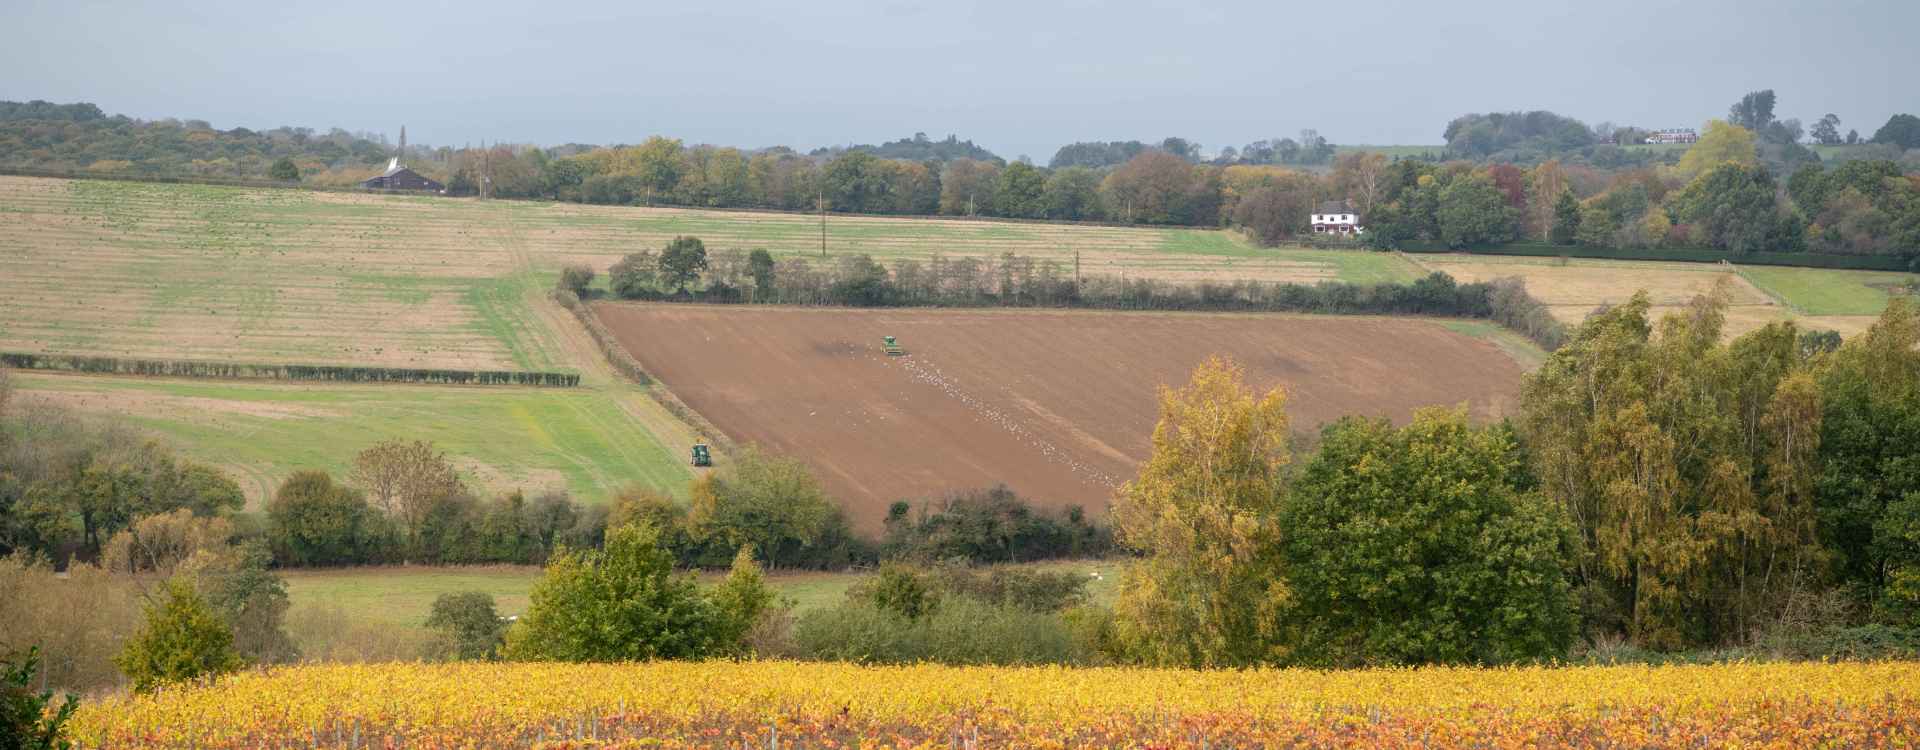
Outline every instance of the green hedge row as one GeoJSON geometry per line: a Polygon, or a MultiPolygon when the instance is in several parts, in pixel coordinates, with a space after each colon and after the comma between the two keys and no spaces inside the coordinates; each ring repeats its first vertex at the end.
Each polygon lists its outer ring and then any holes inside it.
{"type": "Polygon", "coordinates": [[[1708,249],[1627,248],[1556,245],[1534,242],[1493,245],[1473,245],[1463,248],[1450,248],[1439,242],[1417,241],[1400,243],[1399,249],[1412,253],[1440,253],[1463,252],[1478,254],[1547,257],[1568,257],[1650,261],[1713,262],[1726,261],[1738,264],[1811,267],[1816,268],[1889,271],[1913,271],[1910,260],[1900,257],[1766,252],[1732,253],[1708,249]]]}
{"type": "Polygon", "coordinates": [[[303,381],[427,383],[473,385],[512,385],[554,387],[573,387],[579,384],[579,374],[554,372],[465,370],[324,365],[273,364],[172,360],[152,360],[102,356],[58,355],[9,352],[0,352],[0,366],[16,369],[123,375],[198,378],[291,380],[303,381]]]}

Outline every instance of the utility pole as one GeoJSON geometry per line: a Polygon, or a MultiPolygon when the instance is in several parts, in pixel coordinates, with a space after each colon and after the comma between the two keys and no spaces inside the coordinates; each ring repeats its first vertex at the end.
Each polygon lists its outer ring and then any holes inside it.
{"type": "Polygon", "coordinates": [[[1079,293],[1081,285],[1081,266],[1080,251],[1076,250],[1074,254],[1074,269],[1075,291],[1076,295],[1079,293]]]}
{"type": "Polygon", "coordinates": [[[820,215],[821,241],[821,257],[825,258],[827,254],[826,204],[822,187],[817,194],[817,203],[820,215]]]}

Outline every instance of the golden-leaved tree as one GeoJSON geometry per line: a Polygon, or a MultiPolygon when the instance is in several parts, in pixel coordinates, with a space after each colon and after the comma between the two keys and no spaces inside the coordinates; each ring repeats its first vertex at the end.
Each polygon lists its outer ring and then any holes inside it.
{"type": "Polygon", "coordinates": [[[1126,571],[1117,608],[1119,640],[1133,657],[1152,663],[1197,666],[1231,666],[1278,660],[1280,619],[1287,596],[1281,568],[1278,516],[1284,493],[1289,437],[1285,394],[1277,388],[1259,396],[1245,385],[1241,369],[1217,357],[1202,364],[1184,389],[1163,389],[1152,454],[1136,479],[1122,487],[1112,514],[1120,541],[1145,557],[1126,571]]]}
{"type": "Polygon", "coordinates": [[[1779,322],[1723,345],[1724,295],[1718,291],[1661,320],[1657,333],[1648,320],[1649,301],[1645,294],[1594,316],[1525,383],[1521,425],[1543,489],[1570,512],[1583,545],[1577,558],[1589,628],[1622,630],[1638,643],[1662,649],[1742,641],[1775,613],[1817,558],[1812,499],[1820,432],[1820,394],[1799,349],[1797,328],[1779,322]]]}

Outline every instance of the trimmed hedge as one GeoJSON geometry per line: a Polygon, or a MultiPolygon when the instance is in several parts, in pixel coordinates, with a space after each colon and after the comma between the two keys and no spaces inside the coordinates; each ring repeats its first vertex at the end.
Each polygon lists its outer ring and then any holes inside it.
{"type": "Polygon", "coordinates": [[[320,381],[360,383],[380,382],[557,387],[573,387],[579,384],[579,374],[553,372],[468,370],[319,365],[245,363],[184,360],[154,360],[101,356],[59,355],[10,352],[0,352],[0,366],[16,369],[101,374],[188,378],[320,381]]]}
{"type": "Polygon", "coordinates": [[[557,289],[551,294],[556,302],[573,314],[583,326],[612,367],[637,384],[646,385],[653,383],[652,379],[637,360],[623,347],[592,311],[590,306],[571,290],[557,289]]]}
{"type": "Polygon", "coordinates": [[[1894,256],[1863,256],[1808,253],[1788,253],[1768,252],[1734,253],[1705,249],[1623,248],[1549,244],[1533,242],[1492,245],[1471,245],[1464,248],[1450,248],[1439,242],[1416,241],[1400,243],[1399,249],[1411,253],[1458,253],[1543,257],[1569,257],[1626,260],[1688,262],[1730,262],[1739,264],[1806,267],[1833,269],[1895,271],[1915,270],[1908,259],[1894,256]]]}

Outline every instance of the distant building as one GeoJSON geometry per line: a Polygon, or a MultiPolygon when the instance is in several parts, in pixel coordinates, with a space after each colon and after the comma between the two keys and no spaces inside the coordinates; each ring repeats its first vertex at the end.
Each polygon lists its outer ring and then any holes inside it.
{"type": "Polygon", "coordinates": [[[1686,129],[1669,129],[1653,131],[1646,136],[1644,142],[1648,144],[1689,144],[1697,142],[1699,138],[1696,130],[1690,128],[1686,129]]]}
{"type": "Polygon", "coordinates": [[[1314,234],[1331,235],[1358,235],[1364,231],[1358,224],[1357,217],[1344,201],[1329,201],[1321,204],[1316,213],[1311,214],[1311,223],[1314,234]]]}
{"type": "Polygon", "coordinates": [[[390,163],[386,171],[381,175],[362,182],[362,187],[374,189],[445,192],[445,185],[424,176],[399,163],[396,157],[390,163]]]}
{"type": "Polygon", "coordinates": [[[398,150],[385,171],[379,176],[361,182],[362,187],[372,189],[422,191],[441,193],[445,192],[445,186],[412,170],[401,163],[401,159],[405,157],[406,138],[404,125],[401,130],[398,150]]]}

